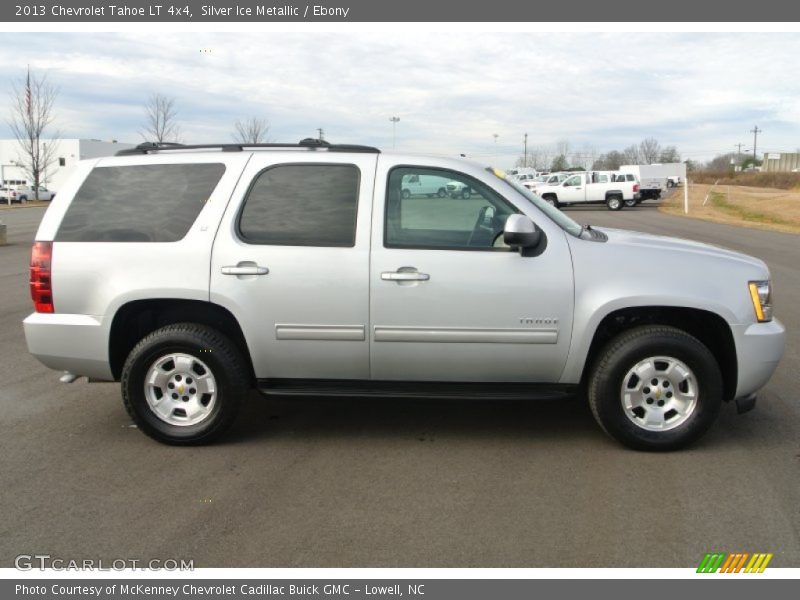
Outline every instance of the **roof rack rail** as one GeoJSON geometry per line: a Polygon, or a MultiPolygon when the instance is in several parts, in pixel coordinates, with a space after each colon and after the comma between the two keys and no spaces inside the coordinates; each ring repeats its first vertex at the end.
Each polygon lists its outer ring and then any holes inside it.
{"type": "Polygon", "coordinates": [[[119,150],[115,156],[147,154],[153,152],[176,150],[217,149],[228,152],[239,152],[247,149],[270,148],[274,149],[287,148],[305,148],[311,150],[323,149],[332,152],[375,153],[381,153],[378,148],[360,145],[342,144],[332,144],[325,140],[310,138],[306,138],[297,143],[230,143],[208,144],[185,144],[170,142],[144,142],[133,148],[119,150]]]}

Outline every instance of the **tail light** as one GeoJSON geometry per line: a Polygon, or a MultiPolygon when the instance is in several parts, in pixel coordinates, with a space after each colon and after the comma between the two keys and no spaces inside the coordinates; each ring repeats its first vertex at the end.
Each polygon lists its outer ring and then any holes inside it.
{"type": "Polygon", "coordinates": [[[633,188],[633,192],[635,193],[639,192],[639,184],[634,184],[633,188]]]}
{"type": "Polygon", "coordinates": [[[51,270],[53,243],[48,241],[35,241],[32,248],[30,266],[30,290],[35,310],[40,313],[53,313],[54,309],[52,291],[51,270]]]}
{"type": "Polygon", "coordinates": [[[16,191],[11,191],[10,194],[11,197],[14,198],[18,195],[17,194],[16,191]]]}

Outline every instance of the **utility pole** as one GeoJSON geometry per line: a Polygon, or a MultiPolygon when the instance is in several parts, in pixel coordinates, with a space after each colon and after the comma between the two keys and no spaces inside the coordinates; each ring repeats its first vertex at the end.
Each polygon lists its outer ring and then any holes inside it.
{"type": "Polygon", "coordinates": [[[396,124],[400,121],[399,117],[394,116],[389,119],[392,123],[393,135],[393,143],[392,148],[395,149],[396,143],[396,124]]]}
{"type": "Polygon", "coordinates": [[[324,130],[321,128],[317,128],[318,134],[318,139],[321,141],[325,140],[324,139],[324,130]]]}
{"type": "Polygon", "coordinates": [[[524,165],[527,169],[528,166],[527,157],[527,145],[528,135],[527,131],[524,135],[524,165]]]}
{"type": "Polygon", "coordinates": [[[757,125],[753,130],[749,130],[751,131],[749,132],[754,134],[754,143],[753,154],[754,164],[753,166],[755,167],[756,158],[757,138],[758,134],[763,132],[763,130],[760,130],[757,125]]]}

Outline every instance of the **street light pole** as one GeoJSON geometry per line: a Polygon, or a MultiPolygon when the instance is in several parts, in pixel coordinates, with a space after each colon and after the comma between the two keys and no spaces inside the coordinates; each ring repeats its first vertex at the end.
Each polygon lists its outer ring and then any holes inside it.
{"type": "Polygon", "coordinates": [[[493,135],[492,133],[494,140],[494,154],[495,164],[497,161],[497,140],[499,136],[499,134],[495,133],[493,135]]]}
{"type": "Polygon", "coordinates": [[[393,144],[392,148],[395,149],[396,145],[396,124],[400,121],[399,117],[394,116],[389,119],[392,123],[393,133],[393,144]]]}

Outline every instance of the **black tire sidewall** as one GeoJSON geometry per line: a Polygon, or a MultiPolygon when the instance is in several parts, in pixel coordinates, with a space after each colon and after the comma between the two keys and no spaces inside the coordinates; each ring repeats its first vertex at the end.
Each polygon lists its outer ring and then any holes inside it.
{"type": "Polygon", "coordinates": [[[694,441],[704,434],[717,418],[722,402],[722,380],[718,365],[712,354],[697,340],[688,335],[682,336],[652,334],[633,338],[623,345],[616,348],[593,375],[594,408],[598,419],[603,427],[612,437],[633,448],[647,450],[668,450],[680,448],[694,441]],[[643,429],[627,418],[621,400],[621,388],[624,377],[631,368],[640,361],[652,356],[668,356],[684,362],[694,373],[698,387],[698,403],[689,419],[677,427],[666,431],[654,432],[643,429]]]}
{"type": "Polygon", "coordinates": [[[161,337],[148,338],[135,348],[125,365],[123,380],[123,393],[126,405],[138,426],[148,435],[160,441],[175,444],[199,444],[211,439],[227,427],[235,416],[243,393],[242,383],[231,380],[231,369],[218,356],[223,356],[222,348],[213,348],[214,344],[203,344],[199,338],[186,332],[175,331],[161,337]],[[188,426],[172,425],[160,419],[151,409],[145,396],[144,381],[147,372],[156,360],[169,353],[184,353],[193,356],[209,367],[215,379],[217,395],[212,413],[200,423],[188,426]]]}

